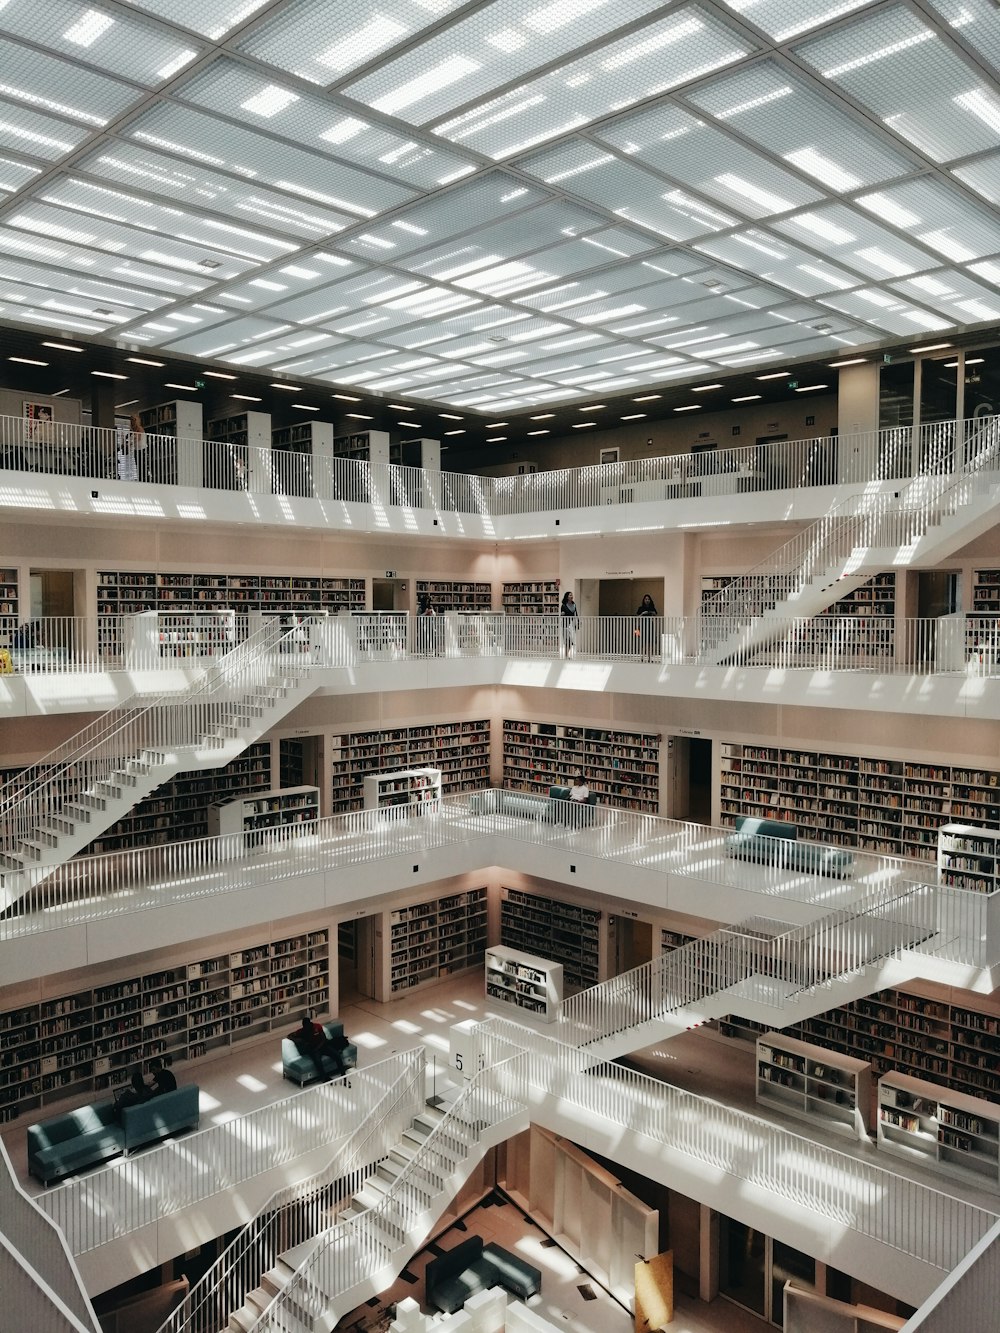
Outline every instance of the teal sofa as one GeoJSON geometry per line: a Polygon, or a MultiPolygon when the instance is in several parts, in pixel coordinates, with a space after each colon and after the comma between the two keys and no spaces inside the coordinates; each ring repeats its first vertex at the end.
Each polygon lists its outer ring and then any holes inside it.
{"type": "Polygon", "coordinates": [[[569,797],[570,788],[563,786],[551,786],[547,797],[519,791],[495,790],[475,794],[470,797],[470,811],[475,814],[498,814],[535,819],[545,822],[563,823],[575,828],[592,824],[595,818],[594,809],[598,803],[598,796],[592,792],[586,802],[570,802],[569,797]]]}
{"type": "Polygon", "coordinates": [[[571,788],[564,786],[551,786],[549,790],[549,800],[548,817],[551,822],[562,824],[575,828],[591,826],[594,822],[598,798],[596,793],[590,792],[586,801],[578,802],[571,799],[571,788]]]}
{"type": "MultiPolygon", "coordinates": [[[[301,1053],[291,1036],[282,1039],[282,1076],[301,1085],[322,1078],[327,1079],[334,1074],[335,1064],[328,1056],[321,1056],[321,1067],[311,1055],[301,1053]]],[[[358,1059],[358,1049],[356,1045],[348,1041],[341,1051],[341,1057],[345,1069],[356,1068],[358,1059]]],[[[339,1020],[332,1020],[322,1024],[327,1039],[333,1041],[343,1036],[343,1023],[339,1020]]]]}
{"type": "Polygon", "coordinates": [[[200,1122],[200,1089],[195,1085],[183,1085],[170,1092],[162,1093],[135,1105],[122,1108],[120,1115],[126,1153],[151,1142],[180,1131],[197,1128],[200,1122]]]}
{"type": "Polygon", "coordinates": [[[427,1303],[435,1309],[451,1314],[462,1308],[469,1297],[499,1285],[524,1301],[541,1290],[541,1270],[493,1242],[484,1243],[481,1237],[473,1236],[428,1263],[425,1272],[427,1303]]]}
{"type": "Polygon", "coordinates": [[[854,858],[850,851],[840,848],[799,840],[797,826],[786,822],[751,816],[739,816],[735,821],[734,831],[725,838],[726,852],[730,857],[769,864],[796,871],[843,879],[850,876],[854,868],[854,858]]]}
{"type": "Polygon", "coordinates": [[[46,1185],[61,1177],[97,1164],[122,1153],[124,1149],[124,1132],[116,1117],[114,1101],[109,1101],[81,1107],[27,1127],[27,1156],[29,1173],[46,1185]]]}

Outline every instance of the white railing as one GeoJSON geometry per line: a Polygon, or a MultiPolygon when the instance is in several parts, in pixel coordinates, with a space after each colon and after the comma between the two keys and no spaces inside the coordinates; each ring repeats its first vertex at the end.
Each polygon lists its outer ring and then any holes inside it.
{"type": "Polygon", "coordinates": [[[11,470],[164,485],[197,485],[212,490],[311,498],[340,505],[360,504],[493,518],[556,510],[800,488],[855,485],[906,478],[920,472],[944,473],[961,466],[976,452],[976,441],[991,419],[888,430],[766,444],[505,477],[485,477],[425,470],[396,464],[375,463],[149,433],[135,441],[114,430],[64,423],[29,423],[17,417],[0,417],[0,466],[11,470]]]}
{"type": "MultiPolygon", "coordinates": [[[[407,806],[357,812],[245,834],[186,841],[74,859],[55,868],[21,899],[19,914],[0,919],[0,940],[191,901],[380,860],[448,847],[466,849],[470,868],[496,861],[531,870],[531,854],[519,854],[518,846],[565,845],[568,838],[579,839],[581,853],[661,876],[678,876],[791,901],[830,903],[831,881],[788,870],[779,861],[751,865],[727,856],[727,831],[604,806],[593,808],[593,821],[580,831],[544,820],[546,802],[540,800],[538,818],[509,818],[497,813],[501,792],[446,797],[432,815],[411,815],[407,806]]],[[[929,863],[851,851],[850,879],[836,882],[836,902],[847,910],[876,891],[891,901],[933,886],[937,956],[981,967],[995,960],[989,951],[1000,922],[993,920],[991,895],[934,884],[937,868],[929,863]]]]}
{"type": "Polygon", "coordinates": [[[0,854],[17,859],[24,843],[37,836],[40,827],[59,831],[75,821],[64,816],[78,802],[101,798],[101,787],[116,789],[140,766],[155,766],[182,749],[223,750],[230,729],[239,727],[247,715],[248,700],[277,680],[308,674],[311,662],[298,653],[281,654],[280,648],[288,633],[276,622],[265,623],[214,664],[214,669],[186,688],[180,698],[165,695],[150,701],[129,702],[109,711],[0,788],[0,854]]]}
{"type": "Polygon", "coordinates": [[[950,1272],[997,1221],[996,1214],[872,1164],[856,1159],[720,1103],[690,1093],[618,1064],[601,1062],[547,1034],[524,1029],[509,1020],[494,1019],[476,1029],[478,1057],[488,1067],[494,1063],[493,1050],[518,1046],[526,1057],[513,1066],[497,1065],[498,1085],[512,1097],[525,1095],[525,1084],[534,1090],[531,1118],[544,1124],[547,1101],[571,1107],[578,1122],[582,1111],[597,1121],[636,1133],[768,1193],[929,1265],[942,1276],[950,1272]]]}
{"type": "Polygon", "coordinates": [[[992,1228],[965,1257],[935,1292],[902,1327],[899,1333],[992,1333],[1000,1303],[1000,1218],[992,1228]]]}
{"type": "Polygon", "coordinates": [[[352,1071],[351,1135],[321,1172],[276,1192],[189,1293],[161,1327],[160,1333],[219,1333],[230,1313],[241,1307],[247,1293],[258,1286],[263,1275],[275,1265],[280,1254],[325,1232],[395,1143],[424,1103],[426,1054],[422,1046],[394,1056],[363,1071],[352,1071]],[[377,1081],[366,1080],[371,1073],[377,1081]],[[360,1100],[353,1095],[360,1089],[360,1100]]]}
{"type": "Polygon", "coordinates": [[[75,1255],[83,1254],[192,1206],[221,1191],[228,1190],[349,1134],[357,1124],[379,1111],[389,1086],[399,1078],[402,1066],[409,1069],[416,1057],[413,1051],[351,1073],[351,1096],[346,1100],[339,1085],[324,1083],[243,1115],[117,1161],[90,1175],[70,1180],[38,1197],[40,1206],[61,1229],[75,1255]]]}

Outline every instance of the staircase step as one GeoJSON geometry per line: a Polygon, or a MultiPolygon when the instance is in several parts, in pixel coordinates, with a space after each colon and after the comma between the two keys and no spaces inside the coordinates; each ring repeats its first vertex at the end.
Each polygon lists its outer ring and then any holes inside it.
{"type": "Polygon", "coordinates": [[[37,833],[53,840],[48,845],[55,846],[61,836],[70,836],[75,832],[76,824],[71,820],[63,816],[52,816],[47,823],[38,827],[37,833]]]}
{"type": "Polygon", "coordinates": [[[92,813],[91,809],[75,803],[67,803],[63,808],[62,812],[64,816],[78,823],[90,822],[92,813]]]}

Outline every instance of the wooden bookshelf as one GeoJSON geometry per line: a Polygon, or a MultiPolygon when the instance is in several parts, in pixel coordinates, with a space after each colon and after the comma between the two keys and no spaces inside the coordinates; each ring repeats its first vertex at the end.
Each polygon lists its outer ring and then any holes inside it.
{"type": "Polygon", "coordinates": [[[329,1004],[329,935],[325,929],[252,945],[235,953],[221,952],[148,972],[129,973],[112,982],[64,994],[0,1013],[0,1123],[67,1098],[100,1094],[127,1083],[132,1068],[167,1053],[176,1061],[194,1061],[245,1039],[290,1026],[307,1010],[325,1010],[329,1004]]]}
{"type": "Polygon", "coordinates": [[[383,927],[383,938],[388,941],[388,985],[382,987],[382,997],[398,994],[481,965],[487,941],[487,889],[481,886],[398,908],[386,914],[387,922],[383,927]]]}
{"type": "Polygon", "coordinates": [[[506,887],[501,889],[501,943],[505,946],[533,953],[544,951],[546,956],[563,965],[565,985],[580,989],[595,985],[600,979],[600,926],[602,915],[601,911],[557,899],[506,887]]]}
{"type": "Polygon", "coordinates": [[[877,1141],[879,1148],[940,1173],[1000,1192],[1000,1108],[994,1102],[961,1094],[939,1084],[893,1072],[879,1079],[877,1141]]]}
{"type": "Polygon", "coordinates": [[[503,781],[505,786],[545,794],[551,785],[564,785],[577,771],[583,771],[591,790],[597,793],[602,803],[624,808],[654,813],[659,813],[659,737],[646,733],[573,726],[546,722],[505,719],[503,725],[503,781]]]}
{"type": "Polygon", "coordinates": [[[858,1139],[866,1139],[869,1134],[869,1110],[871,1102],[871,1068],[869,1063],[772,1031],[760,1035],[756,1042],[756,1103],[807,1121],[813,1126],[858,1139]]]}
{"type": "Polygon", "coordinates": [[[485,985],[487,997],[525,1010],[546,1022],[555,1022],[562,1001],[563,966],[557,962],[505,946],[495,946],[487,949],[485,956],[485,985]]]}
{"type": "Polygon", "coordinates": [[[331,813],[343,813],[364,807],[364,778],[394,769],[433,768],[440,771],[442,794],[481,789],[490,784],[490,723],[488,719],[430,724],[347,733],[331,738],[331,813]]]}

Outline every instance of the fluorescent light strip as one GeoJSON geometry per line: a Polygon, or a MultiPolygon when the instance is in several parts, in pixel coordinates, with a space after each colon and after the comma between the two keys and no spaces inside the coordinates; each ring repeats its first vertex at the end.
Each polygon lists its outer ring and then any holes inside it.
{"type": "Polygon", "coordinates": [[[322,409],[318,407],[308,405],[296,402],[291,404],[293,407],[312,412],[318,412],[322,409]]]}
{"type": "Polygon", "coordinates": [[[571,423],[573,429],[578,429],[592,427],[597,425],[596,421],[585,421],[587,422],[575,423],[571,423]]]}
{"type": "Polygon", "coordinates": [[[628,421],[641,419],[645,419],[647,414],[643,413],[639,413],[620,416],[620,420],[624,421],[628,421]]]}
{"type": "Polygon", "coordinates": [[[749,395],[731,398],[731,402],[738,403],[754,401],[758,401],[762,399],[762,395],[758,394],[752,394],[754,395],[749,395]]]}
{"type": "Polygon", "coordinates": [[[112,372],[96,371],[90,371],[92,376],[112,379],[121,381],[128,380],[129,376],[112,372]]]}
{"type": "Polygon", "coordinates": [[[466,432],[464,428],[459,429],[455,429],[444,432],[444,436],[453,436],[465,434],[466,432]]]}
{"type": "Polygon", "coordinates": [[[71,352],[81,353],[88,350],[82,347],[54,342],[43,342],[41,345],[49,348],[71,352]]]}
{"type": "Polygon", "coordinates": [[[755,378],[759,381],[763,381],[786,378],[790,372],[782,371],[784,372],[774,372],[763,375],[759,375],[755,378]]]}
{"type": "Polygon", "coordinates": [[[358,413],[346,413],[347,418],[369,421],[374,419],[372,416],[358,413]]]}
{"type": "Polygon", "coordinates": [[[444,412],[437,414],[443,419],[459,421],[464,419],[461,415],[457,415],[444,412]]]}
{"type": "Polygon", "coordinates": [[[825,390],[829,388],[829,386],[825,384],[816,384],[814,385],[804,386],[796,388],[795,392],[800,393],[807,393],[820,390],[825,390]]]}
{"type": "Polygon", "coordinates": [[[263,400],[259,397],[242,394],[237,394],[235,393],[230,396],[236,400],[252,402],[260,402],[263,400]]]}
{"type": "Polygon", "coordinates": [[[297,393],[302,390],[299,386],[277,383],[272,383],[268,386],[273,389],[284,391],[297,393]]]}
{"type": "Polygon", "coordinates": [[[724,386],[720,383],[715,383],[713,384],[705,385],[691,388],[691,391],[696,393],[705,392],[722,388],[724,386]]]}
{"type": "Polygon", "coordinates": [[[917,354],[926,353],[949,348],[953,345],[946,342],[912,348],[908,349],[911,354],[917,354]]]}
{"type": "Polygon", "coordinates": [[[540,436],[549,434],[551,432],[547,429],[540,429],[532,431],[528,431],[527,434],[529,436],[540,436]]]}
{"type": "Polygon", "coordinates": [[[690,405],[675,407],[673,412],[688,412],[694,410],[700,410],[702,405],[700,404],[694,404],[690,405]]]}
{"type": "Polygon", "coordinates": [[[202,372],[205,376],[230,381],[235,381],[238,377],[232,374],[221,372],[215,372],[207,370],[202,372]]]}
{"type": "Polygon", "coordinates": [[[9,356],[8,361],[16,363],[42,367],[48,366],[50,362],[30,358],[15,356],[9,356]]]}
{"type": "MultiPolygon", "coordinates": [[[[410,406],[394,403],[389,403],[388,407],[394,410],[397,410],[405,412],[414,412],[416,409],[410,406]]],[[[271,386],[274,387],[281,387],[279,386],[271,386]]]]}
{"type": "Polygon", "coordinates": [[[198,392],[198,386],[194,385],[188,385],[172,382],[165,382],[164,387],[193,392],[198,392]]]}
{"type": "Polygon", "coordinates": [[[410,420],[397,421],[397,424],[409,428],[414,428],[421,429],[422,427],[421,423],[410,420]]]}
{"type": "Polygon", "coordinates": [[[61,396],[71,391],[69,388],[62,388],[49,396],[61,396]]]}
{"type": "Polygon", "coordinates": [[[353,396],[341,393],[335,393],[330,396],[340,400],[357,403],[363,400],[359,397],[353,396]]]}
{"type": "Polygon", "coordinates": [[[116,410],[120,410],[134,405],[138,403],[140,399],[136,398],[137,399],[128,400],[114,405],[116,410]]]}
{"type": "Polygon", "coordinates": [[[637,403],[656,400],[662,397],[662,395],[653,393],[655,394],[650,394],[639,397],[634,397],[632,401],[637,403]]]}
{"type": "Polygon", "coordinates": [[[129,357],[125,359],[131,363],[157,368],[164,368],[166,364],[158,361],[150,360],[137,357],[129,357]]]}
{"type": "Polygon", "coordinates": [[[502,435],[496,436],[486,437],[486,442],[490,443],[501,442],[505,441],[508,437],[502,435]]]}
{"type": "Polygon", "coordinates": [[[831,363],[829,363],[829,368],[841,368],[859,364],[863,364],[867,362],[867,358],[853,358],[831,363]]]}
{"type": "Polygon", "coordinates": [[[509,423],[505,421],[501,422],[486,423],[484,428],[489,429],[499,429],[508,425],[509,423]]]}

